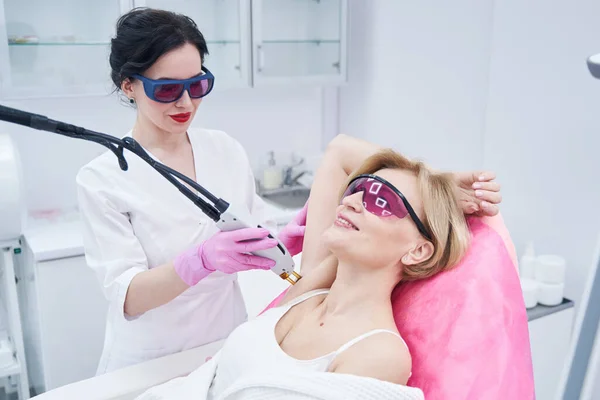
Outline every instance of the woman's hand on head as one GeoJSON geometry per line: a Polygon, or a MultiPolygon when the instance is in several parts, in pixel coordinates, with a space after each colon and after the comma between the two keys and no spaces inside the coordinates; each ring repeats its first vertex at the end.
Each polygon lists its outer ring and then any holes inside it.
{"type": "Polygon", "coordinates": [[[471,171],[469,172],[460,172],[454,173],[458,188],[458,197],[459,203],[465,214],[469,215],[490,216],[498,215],[499,209],[498,205],[502,202],[502,196],[500,192],[500,185],[494,181],[496,177],[494,172],[486,171],[471,171]]]}

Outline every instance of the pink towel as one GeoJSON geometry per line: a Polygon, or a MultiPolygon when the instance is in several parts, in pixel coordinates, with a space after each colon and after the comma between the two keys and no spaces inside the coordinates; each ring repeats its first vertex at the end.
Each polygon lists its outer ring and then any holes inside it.
{"type": "MultiPolygon", "coordinates": [[[[399,331],[408,344],[413,360],[413,370],[408,385],[422,389],[426,399],[438,400],[495,400],[506,399],[531,400],[535,399],[527,316],[517,271],[514,248],[502,220],[500,216],[492,218],[468,218],[472,237],[471,246],[466,256],[456,268],[426,280],[401,284],[394,292],[392,298],[395,319],[399,331]]],[[[283,298],[284,292],[266,308],[274,307],[283,298]]]]}

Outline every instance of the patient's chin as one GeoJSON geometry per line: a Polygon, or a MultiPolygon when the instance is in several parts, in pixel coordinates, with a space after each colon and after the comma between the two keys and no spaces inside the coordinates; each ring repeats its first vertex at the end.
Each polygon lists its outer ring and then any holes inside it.
{"type": "Polygon", "coordinates": [[[338,259],[345,258],[349,257],[349,253],[351,253],[352,249],[356,247],[357,241],[356,237],[353,237],[345,232],[340,230],[339,228],[334,227],[328,229],[324,231],[321,238],[324,244],[338,259]]]}
{"type": "Polygon", "coordinates": [[[323,242],[332,252],[336,249],[342,248],[349,242],[348,237],[341,232],[335,227],[330,227],[324,231],[321,238],[323,242]]]}

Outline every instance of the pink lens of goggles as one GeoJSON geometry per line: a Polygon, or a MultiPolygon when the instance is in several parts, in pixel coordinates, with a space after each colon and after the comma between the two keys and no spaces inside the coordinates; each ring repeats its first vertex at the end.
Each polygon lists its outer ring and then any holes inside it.
{"type": "MultiPolygon", "coordinates": [[[[155,87],[154,96],[160,101],[173,101],[179,98],[186,87],[182,84],[163,84],[155,87]]],[[[200,98],[204,96],[208,90],[209,86],[209,80],[200,80],[190,84],[190,91],[189,93],[191,98],[200,98]]]]}
{"type": "Polygon", "coordinates": [[[393,215],[399,218],[403,218],[408,215],[408,211],[402,200],[395,190],[388,186],[384,183],[372,178],[364,177],[355,180],[349,185],[344,194],[343,198],[359,192],[363,192],[363,205],[368,212],[381,217],[388,217],[393,215]]]}

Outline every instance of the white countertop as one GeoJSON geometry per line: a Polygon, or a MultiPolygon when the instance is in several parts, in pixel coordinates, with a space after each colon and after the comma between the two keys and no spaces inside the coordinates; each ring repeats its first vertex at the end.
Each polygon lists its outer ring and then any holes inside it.
{"type": "MultiPolygon", "coordinates": [[[[84,255],[83,243],[81,233],[81,223],[77,211],[69,211],[59,214],[55,214],[46,218],[30,218],[25,229],[24,238],[36,261],[47,261],[62,258],[80,256],[84,255]]],[[[279,225],[283,225],[290,221],[296,214],[299,210],[282,209],[267,203],[267,208],[266,212],[269,218],[274,220],[279,225]]]]}
{"type": "Polygon", "coordinates": [[[36,261],[45,261],[62,258],[80,256],[84,254],[82,237],[81,232],[81,223],[77,214],[69,212],[68,216],[62,216],[49,219],[38,219],[30,218],[25,229],[24,236],[27,246],[31,250],[36,261]]]}

